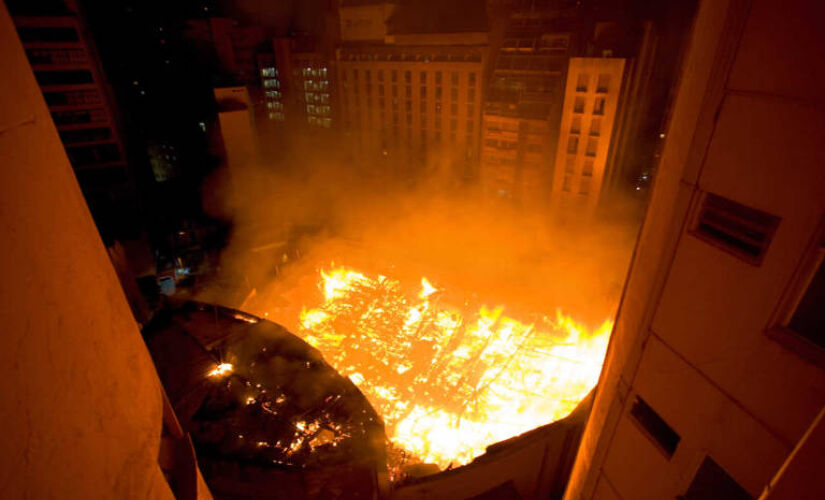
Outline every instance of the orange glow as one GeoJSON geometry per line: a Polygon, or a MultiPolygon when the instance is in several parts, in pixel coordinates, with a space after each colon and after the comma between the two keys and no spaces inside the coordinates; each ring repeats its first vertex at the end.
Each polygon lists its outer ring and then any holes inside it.
{"type": "Polygon", "coordinates": [[[323,295],[320,304],[302,311],[297,334],[319,350],[336,369],[359,387],[385,422],[387,434],[394,445],[415,455],[420,460],[444,466],[469,463],[490,445],[566,416],[593,389],[601,369],[612,324],[609,320],[592,332],[559,311],[552,317],[539,317],[531,325],[505,315],[503,307],[482,307],[476,311],[456,308],[442,302],[440,290],[425,278],[413,290],[386,276],[373,276],[341,267],[321,272],[319,287],[323,295]]]}
{"type": "Polygon", "coordinates": [[[213,368],[207,375],[212,378],[221,378],[227,375],[232,372],[234,368],[231,363],[220,363],[213,368]]]}

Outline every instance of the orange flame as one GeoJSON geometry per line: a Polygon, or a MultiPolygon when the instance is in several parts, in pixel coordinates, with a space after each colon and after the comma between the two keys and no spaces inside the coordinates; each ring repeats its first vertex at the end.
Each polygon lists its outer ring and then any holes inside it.
{"type": "Polygon", "coordinates": [[[424,277],[418,294],[410,293],[397,281],[382,276],[372,277],[342,266],[321,274],[322,305],[301,312],[299,335],[322,352],[329,362],[358,386],[384,420],[392,443],[414,454],[418,459],[444,466],[467,463],[484,452],[487,446],[566,416],[597,383],[613,322],[605,321],[594,333],[558,311],[554,318],[542,318],[538,328],[503,315],[504,307],[482,308],[474,313],[466,313],[440,303],[436,288],[424,277]]]}

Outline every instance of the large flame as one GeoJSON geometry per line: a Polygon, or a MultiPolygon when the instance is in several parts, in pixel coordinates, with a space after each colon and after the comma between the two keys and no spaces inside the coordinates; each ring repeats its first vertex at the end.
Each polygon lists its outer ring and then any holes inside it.
{"type": "Polygon", "coordinates": [[[383,276],[370,276],[346,267],[321,272],[322,303],[301,313],[299,335],[322,352],[328,361],[360,388],[384,420],[392,443],[422,460],[443,466],[465,464],[484,452],[486,446],[566,416],[596,385],[613,322],[607,320],[593,333],[559,311],[552,318],[542,317],[529,325],[504,315],[504,307],[484,308],[468,313],[443,303],[440,291],[425,278],[416,289],[405,289],[400,282],[383,276]]]}

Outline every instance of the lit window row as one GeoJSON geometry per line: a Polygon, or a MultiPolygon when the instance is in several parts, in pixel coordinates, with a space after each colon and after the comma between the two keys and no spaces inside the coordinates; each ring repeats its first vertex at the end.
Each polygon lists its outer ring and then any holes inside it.
{"type": "Polygon", "coordinates": [[[318,126],[325,128],[330,128],[332,123],[331,118],[325,117],[324,118],[315,116],[308,116],[307,118],[308,124],[318,126]]]}
{"type": "Polygon", "coordinates": [[[262,77],[267,78],[273,78],[278,76],[278,71],[276,68],[272,67],[265,67],[267,68],[262,68],[261,73],[262,77]]]}

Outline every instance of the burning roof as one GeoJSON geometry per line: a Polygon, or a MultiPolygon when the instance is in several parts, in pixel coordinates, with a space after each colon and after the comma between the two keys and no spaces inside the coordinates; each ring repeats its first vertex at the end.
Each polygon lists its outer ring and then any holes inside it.
{"type": "Polygon", "coordinates": [[[204,476],[214,492],[234,493],[246,488],[242,477],[257,476],[256,498],[282,498],[283,488],[267,491],[272,482],[288,482],[295,491],[286,497],[312,498],[334,491],[346,491],[346,498],[369,498],[376,486],[376,478],[386,466],[383,426],[380,419],[354,385],[328,365],[317,351],[278,325],[233,310],[191,303],[175,311],[166,313],[147,327],[145,334],[159,373],[184,430],[191,435],[204,476]],[[351,470],[347,477],[336,473],[342,466],[351,470]]]}

